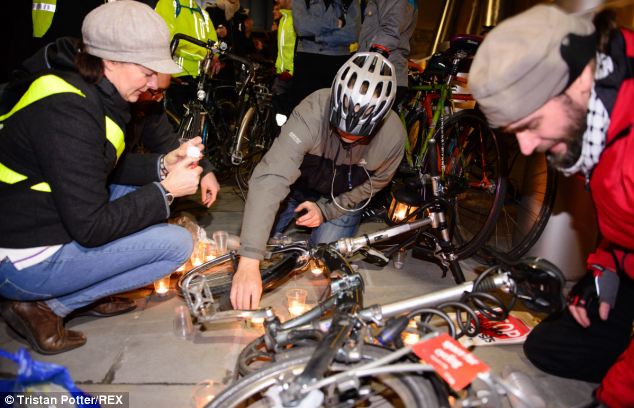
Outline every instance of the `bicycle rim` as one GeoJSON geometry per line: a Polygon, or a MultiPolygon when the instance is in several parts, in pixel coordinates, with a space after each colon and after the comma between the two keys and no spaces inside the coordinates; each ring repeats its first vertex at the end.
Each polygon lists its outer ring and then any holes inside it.
{"type": "MultiPolygon", "coordinates": [[[[330,386],[321,390],[325,393],[324,407],[435,407],[439,405],[431,385],[423,376],[415,373],[404,373],[400,374],[388,374],[360,379],[363,389],[369,392],[362,399],[357,396],[348,400],[343,396],[338,394],[336,387],[330,386]]],[[[280,353],[278,361],[263,369],[241,379],[218,394],[206,407],[211,408],[256,407],[268,407],[272,406],[263,394],[268,389],[277,383],[280,378],[288,378],[301,372],[312,355],[314,348],[302,348],[286,353],[280,353]]],[[[363,351],[363,363],[375,360],[390,352],[389,351],[372,345],[365,345],[363,351]]],[[[327,375],[342,371],[349,367],[341,364],[333,364],[327,375]]]]}
{"type": "MultiPolygon", "coordinates": [[[[450,218],[450,231],[457,256],[462,259],[469,257],[484,245],[494,228],[503,203],[503,199],[506,189],[506,180],[503,176],[503,170],[505,165],[501,150],[495,134],[490,128],[482,115],[473,110],[464,110],[450,116],[444,123],[444,158],[440,156],[439,165],[444,160],[444,173],[442,177],[444,188],[444,194],[454,208],[450,218]]],[[[438,149],[442,148],[439,131],[436,133],[438,149]]]]}
{"type": "MultiPolygon", "coordinates": [[[[218,303],[220,309],[225,310],[230,309],[230,293],[234,272],[232,262],[229,260],[221,264],[212,266],[205,264],[198,266],[195,271],[203,276],[207,285],[211,291],[214,297],[214,301],[218,303]]],[[[282,282],[290,276],[290,272],[295,268],[298,253],[288,252],[284,253],[273,254],[270,259],[262,260],[260,264],[260,271],[264,290],[269,290],[282,282]]],[[[195,285],[197,281],[192,281],[191,284],[195,285]]]]}
{"type": "Polygon", "coordinates": [[[505,135],[506,149],[509,153],[508,186],[505,197],[504,204],[494,230],[487,243],[488,248],[514,259],[521,257],[532,247],[539,238],[545,227],[550,216],[556,195],[557,185],[557,172],[549,166],[544,154],[536,154],[526,157],[521,154],[516,138],[510,135],[505,135]]]}

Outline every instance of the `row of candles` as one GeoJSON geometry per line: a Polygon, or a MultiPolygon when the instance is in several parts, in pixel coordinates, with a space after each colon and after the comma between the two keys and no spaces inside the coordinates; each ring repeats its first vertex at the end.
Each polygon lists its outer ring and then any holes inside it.
{"type": "MultiPolygon", "coordinates": [[[[227,253],[227,249],[228,233],[225,231],[217,231],[212,234],[212,240],[204,239],[197,242],[195,246],[189,261],[179,267],[175,272],[180,273],[184,272],[188,264],[191,264],[191,267],[196,267],[227,253]]],[[[154,282],[155,293],[160,296],[164,296],[169,292],[171,283],[171,274],[170,274],[154,282]]]]}
{"type": "MultiPolygon", "coordinates": [[[[299,316],[306,312],[310,307],[307,301],[308,293],[306,289],[298,288],[291,288],[286,291],[286,305],[291,318],[299,316]]],[[[420,341],[421,337],[417,329],[417,324],[415,320],[411,320],[402,335],[402,340],[405,345],[413,345],[420,341]]],[[[160,296],[167,294],[170,288],[170,275],[169,275],[155,282],[155,292],[160,296]]],[[[319,276],[323,273],[323,269],[317,262],[312,262],[310,269],[311,273],[315,276],[319,276]]],[[[255,327],[261,327],[263,323],[263,318],[253,318],[250,323],[255,327]]],[[[185,264],[178,269],[177,272],[185,270],[185,264]]],[[[194,258],[192,255],[192,265],[195,266],[194,262],[194,258]]]]}

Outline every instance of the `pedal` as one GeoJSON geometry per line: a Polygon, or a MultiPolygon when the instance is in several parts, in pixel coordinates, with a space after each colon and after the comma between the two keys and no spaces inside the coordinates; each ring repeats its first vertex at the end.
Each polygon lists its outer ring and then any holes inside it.
{"type": "Polygon", "coordinates": [[[272,308],[268,307],[264,309],[254,310],[232,310],[217,312],[197,318],[200,323],[224,323],[250,319],[261,319],[265,320],[274,318],[275,316],[272,308]]]}
{"type": "Polygon", "coordinates": [[[371,248],[361,249],[358,252],[363,255],[365,261],[372,264],[383,267],[389,263],[389,259],[381,252],[375,249],[371,248]]]}

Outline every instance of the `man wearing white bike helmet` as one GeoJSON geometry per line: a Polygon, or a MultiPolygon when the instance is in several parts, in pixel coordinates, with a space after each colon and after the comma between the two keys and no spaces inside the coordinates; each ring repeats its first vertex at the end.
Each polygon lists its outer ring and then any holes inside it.
{"type": "Polygon", "coordinates": [[[233,280],[231,300],[235,309],[257,309],[262,290],[259,264],[264,255],[266,243],[271,233],[281,233],[295,216],[303,212],[294,222],[298,225],[312,228],[311,243],[329,242],[355,234],[359,223],[362,209],[376,193],[388,184],[399,166],[403,153],[405,131],[397,115],[391,109],[396,93],[396,79],[393,65],[379,53],[366,52],[353,55],[338,71],[331,88],[319,90],[306,97],[294,110],[275,142],[255,170],[250,180],[241,233],[240,262],[233,280]]]}

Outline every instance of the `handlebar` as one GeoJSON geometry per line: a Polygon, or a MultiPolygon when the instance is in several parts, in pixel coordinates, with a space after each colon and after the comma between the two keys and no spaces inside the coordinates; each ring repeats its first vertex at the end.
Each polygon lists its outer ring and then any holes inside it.
{"type": "Polygon", "coordinates": [[[243,65],[245,70],[247,73],[247,80],[238,93],[240,96],[245,88],[246,84],[252,82],[255,76],[255,67],[253,62],[241,56],[228,52],[228,45],[224,42],[213,42],[211,41],[205,42],[185,34],[180,33],[176,33],[173,38],[170,44],[170,50],[172,57],[173,57],[181,40],[183,40],[207,50],[208,52],[208,56],[218,54],[222,57],[234,61],[243,65]]]}

